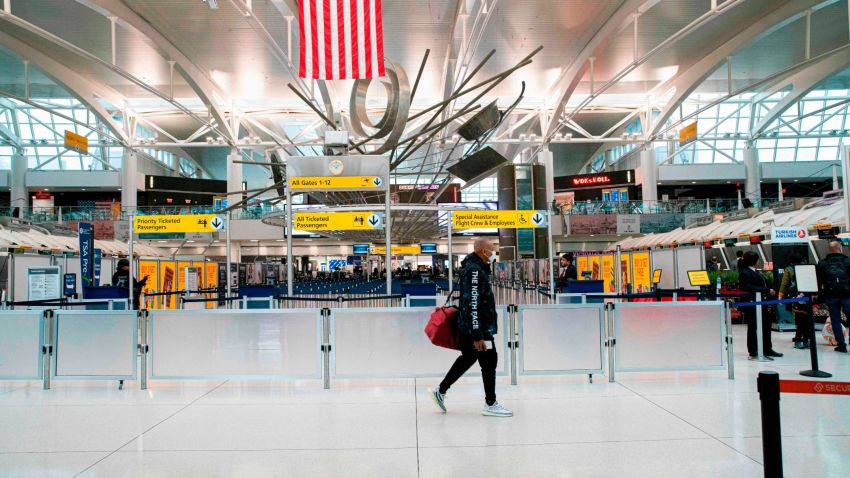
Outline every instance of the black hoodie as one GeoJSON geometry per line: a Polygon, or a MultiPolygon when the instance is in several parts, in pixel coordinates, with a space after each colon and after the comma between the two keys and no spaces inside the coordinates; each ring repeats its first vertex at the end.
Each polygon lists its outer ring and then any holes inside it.
{"type": "Polygon", "coordinates": [[[482,340],[490,340],[497,332],[497,326],[498,318],[495,305],[495,300],[490,282],[490,265],[474,253],[470,253],[461,263],[463,267],[459,280],[461,294],[459,306],[458,323],[458,330],[462,336],[471,337],[473,341],[482,340]]]}

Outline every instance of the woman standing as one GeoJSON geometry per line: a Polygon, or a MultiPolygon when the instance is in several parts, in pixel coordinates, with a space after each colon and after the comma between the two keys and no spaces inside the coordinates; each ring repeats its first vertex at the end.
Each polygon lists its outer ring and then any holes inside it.
{"type": "MultiPolygon", "coordinates": [[[[795,348],[802,349],[809,347],[809,334],[810,330],[808,309],[805,304],[797,303],[795,304],[786,304],[786,308],[793,313],[795,319],[796,327],[795,335],[793,340],[795,348]]],[[[800,296],[797,287],[795,271],[795,266],[803,263],[803,259],[801,255],[797,253],[791,253],[788,257],[788,261],[789,265],[785,268],[782,279],[778,296],[781,301],[784,298],[795,298],[800,296]]]]}

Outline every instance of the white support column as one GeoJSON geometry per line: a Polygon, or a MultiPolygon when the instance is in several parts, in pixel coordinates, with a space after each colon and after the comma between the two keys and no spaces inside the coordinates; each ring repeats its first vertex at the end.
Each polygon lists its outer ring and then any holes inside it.
{"type": "Polygon", "coordinates": [[[778,200],[780,201],[784,200],[784,196],[782,179],[778,177],[778,200]]]}
{"type": "Polygon", "coordinates": [[[137,204],[137,155],[131,150],[125,150],[122,160],[121,177],[121,205],[124,210],[135,211],[137,204]]]}
{"type": "Polygon", "coordinates": [[[10,204],[11,208],[18,208],[18,217],[23,217],[23,212],[29,206],[27,187],[26,189],[27,159],[22,150],[18,150],[12,157],[11,164],[10,187],[10,204]]]}
{"type": "Polygon", "coordinates": [[[842,198],[843,196],[842,202],[844,211],[844,222],[845,232],[850,230],[850,194],[848,194],[848,177],[850,177],[850,147],[844,146],[841,150],[841,161],[843,186],[844,188],[842,198]]]}
{"type": "MultiPolygon", "coordinates": [[[[545,170],[545,179],[546,183],[545,188],[547,210],[552,210],[555,199],[554,196],[554,157],[552,151],[547,146],[538,153],[538,162],[544,166],[545,170]]],[[[563,234],[561,221],[550,221],[550,227],[555,227],[551,234],[558,235],[563,234]]]]}
{"type": "Polygon", "coordinates": [[[753,202],[754,205],[758,205],[761,200],[761,169],[758,157],[758,151],[754,144],[749,143],[744,150],[744,163],[746,171],[745,194],[746,198],[753,202]]]}
{"type": "Polygon", "coordinates": [[[655,202],[658,200],[657,171],[658,167],[655,160],[654,150],[651,145],[647,145],[644,150],[640,152],[640,159],[642,179],[642,191],[643,201],[655,202]]]}
{"type": "Polygon", "coordinates": [[[840,189],[839,176],[838,172],[839,168],[839,164],[833,164],[832,167],[832,190],[835,191],[840,189]]]}
{"type": "Polygon", "coordinates": [[[237,192],[236,194],[228,194],[228,206],[232,206],[242,200],[242,195],[240,191],[242,190],[243,174],[243,164],[233,162],[242,160],[241,155],[235,147],[227,157],[227,192],[237,192]]]}

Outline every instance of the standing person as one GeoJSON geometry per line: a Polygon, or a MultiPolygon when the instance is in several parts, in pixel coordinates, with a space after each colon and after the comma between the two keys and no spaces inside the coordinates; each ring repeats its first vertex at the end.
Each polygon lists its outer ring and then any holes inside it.
{"type": "MultiPolygon", "coordinates": [[[[800,349],[809,347],[810,322],[811,318],[808,313],[808,307],[804,304],[798,303],[796,304],[786,304],[787,309],[792,312],[794,316],[796,327],[795,335],[793,340],[795,348],[800,349]]],[[[795,266],[803,263],[803,259],[801,255],[797,253],[791,253],[787,259],[789,264],[785,269],[783,274],[778,297],[781,301],[784,298],[795,298],[801,295],[798,291],[796,281],[795,266]]]]}
{"type": "Polygon", "coordinates": [[[742,268],[742,262],[744,253],[741,249],[736,252],[736,259],[737,257],[736,264],[736,270],[740,272],[742,268]]]}
{"type": "Polygon", "coordinates": [[[834,350],[843,354],[848,352],[841,320],[842,310],[846,316],[850,317],[850,259],[844,255],[841,242],[834,240],[829,243],[829,254],[817,264],[817,270],[820,288],[828,308],[833,332],[838,345],[834,350]]]}
{"type": "Polygon", "coordinates": [[[479,238],[474,242],[474,252],[468,255],[462,262],[462,270],[459,277],[460,301],[457,317],[457,327],[460,338],[462,355],[458,357],[437,389],[428,389],[429,393],[435,404],[442,412],[446,413],[445,396],[450,387],[477,361],[480,365],[484,388],[486,405],[482,411],[482,415],[497,417],[512,417],[513,413],[496,402],[495,384],[498,355],[495,347],[494,336],[497,332],[497,316],[494,297],[490,283],[491,263],[495,258],[495,246],[489,239],[479,238]]]}
{"type": "MultiPolygon", "coordinates": [[[[775,291],[767,286],[767,282],[760,272],[755,269],[759,259],[758,254],[749,250],[741,258],[739,270],[739,282],[741,291],[754,294],[758,292],[762,293],[762,299],[766,300],[769,296],[775,295],[775,291]]],[[[747,346],[750,360],[756,359],[758,355],[758,346],[756,306],[740,307],[747,320],[747,346]]],[[[764,356],[771,360],[775,357],[781,357],[784,355],[773,350],[771,336],[771,325],[770,320],[766,314],[762,314],[762,335],[764,356]]]]}
{"type": "Polygon", "coordinates": [[[574,264],[574,256],[569,253],[564,253],[560,259],[560,263],[561,269],[558,277],[558,281],[557,285],[559,290],[565,291],[569,280],[578,280],[577,269],[574,264]]]}
{"type": "MultiPolygon", "coordinates": [[[[112,277],[112,285],[118,287],[128,289],[129,294],[129,286],[130,274],[129,270],[130,266],[128,259],[122,259],[118,262],[116,271],[112,277]]],[[[142,290],[145,286],[149,276],[145,276],[142,280],[138,281],[134,280],[133,286],[134,294],[132,305],[133,310],[139,310],[139,302],[142,290]]]]}

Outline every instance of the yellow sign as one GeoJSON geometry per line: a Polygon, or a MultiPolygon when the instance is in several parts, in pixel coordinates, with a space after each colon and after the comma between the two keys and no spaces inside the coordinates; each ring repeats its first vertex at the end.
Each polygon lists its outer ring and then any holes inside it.
{"type": "Polygon", "coordinates": [[[578,280],[584,280],[585,272],[589,272],[589,260],[588,256],[577,256],[577,270],[578,280]]]}
{"type": "Polygon", "coordinates": [[[66,130],[65,133],[64,143],[66,148],[72,150],[76,151],[83,154],[88,154],[88,138],[70,131],[66,130]]]}
{"type": "Polygon", "coordinates": [[[294,177],[290,178],[290,189],[295,190],[323,190],[327,189],[340,190],[384,189],[384,180],[379,176],[330,176],[324,177],[320,176],[318,177],[294,177]]]}
{"type": "Polygon", "coordinates": [[[633,272],[632,284],[633,286],[633,292],[636,293],[648,292],[651,288],[651,284],[650,255],[648,252],[635,252],[632,254],[633,272]]]}
{"type": "Polygon", "coordinates": [[[687,144],[696,140],[697,134],[697,123],[693,122],[679,130],[679,144],[682,145],[687,144]]]}
{"type": "Polygon", "coordinates": [[[378,214],[367,211],[360,212],[320,212],[298,213],[294,214],[294,229],[302,231],[345,230],[370,230],[383,229],[383,220],[378,214]]]}
{"type": "Polygon", "coordinates": [[[832,224],[828,223],[821,223],[813,225],[815,226],[812,227],[817,230],[822,229],[830,229],[832,228],[832,224]]]}
{"type": "Polygon", "coordinates": [[[454,211],[452,214],[452,224],[454,229],[487,228],[504,228],[508,229],[525,228],[533,228],[546,227],[548,221],[546,211],[528,210],[477,210],[473,211],[454,211]]]}
{"type": "Polygon", "coordinates": [[[694,271],[689,271],[687,272],[689,280],[691,286],[710,286],[711,284],[709,276],[707,271],[703,270],[698,270],[694,271]]]}
{"type": "Polygon", "coordinates": [[[135,233],[197,233],[216,232],[224,228],[224,221],[216,215],[210,214],[201,214],[197,215],[165,215],[135,216],[134,219],[133,229],[135,233]]]}
{"type": "Polygon", "coordinates": [[[613,293],[616,292],[615,265],[615,254],[603,254],[601,257],[601,274],[595,278],[603,280],[603,292],[613,293]]]}
{"type": "MultiPolygon", "coordinates": [[[[421,247],[418,245],[400,246],[402,245],[391,245],[391,255],[417,255],[421,254],[421,247]]],[[[373,254],[380,255],[386,255],[386,246],[373,246],[373,254]]]]}
{"type": "Polygon", "coordinates": [[[659,284],[661,280],[662,274],[662,269],[655,269],[653,272],[652,279],[652,283],[655,285],[659,284]]]}

